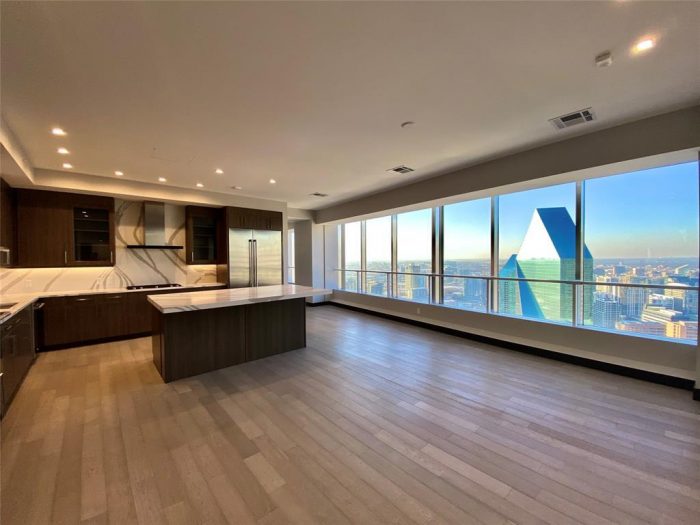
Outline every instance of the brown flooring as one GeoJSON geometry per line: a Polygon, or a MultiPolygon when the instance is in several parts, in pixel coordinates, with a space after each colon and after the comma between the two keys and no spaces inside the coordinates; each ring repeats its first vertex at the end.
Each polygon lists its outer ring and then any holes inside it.
{"type": "Polygon", "coordinates": [[[2,524],[58,523],[231,524],[326,523],[330,524],[443,523],[467,524],[540,523],[700,523],[700,406],[687,392],[479,344],[446,335],[328,306],[308,310],[308,348],[166,385],[162,383],[151,362],[149,338],[40,354],[2,425],[2,524]]]}

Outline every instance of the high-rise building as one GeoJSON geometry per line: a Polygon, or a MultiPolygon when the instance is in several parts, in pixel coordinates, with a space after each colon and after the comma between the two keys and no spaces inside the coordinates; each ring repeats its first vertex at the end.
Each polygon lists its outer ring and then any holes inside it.
{"type": "MultiPolygon", "coordinates": [[[[563,207],[536,208],[518,253],[511,256],[500,272],[500,277],[513,277],[559,281],[576,279],[576,230],[575,225],[567,209],[563,207]]],[[[571,320],[573,305],[573,286],[565,284],[552,283],[501,281],[499,288],[499,303],[505,313],[515,313],[530,317],[558,320],[571,320]]],[[[583,252],[583,280],[592,280],[593,271],[592,256],[585,246],[583,252]]],[[[583,292],[584,318],[590,319],[593,290],[586,286],[583,292]]]]}
{"type": "Polygon", "coordinates": [[[420,264],[409,264],[406,271],[410,274],[405,276],[406,282],[405,281],[406,292],[409,298],[416,301],[427,301],[429,296],[428,289],[428,276],[414,275],[422,273],[420,264]]]}
{"type": "Polygon", "coordinates": [[[592,309],[592,316],[593,326],[614,329],[616,324],[620,320],[622,307],[619,299],[613,295],[600,292],[595,292],[592,309]]]}
{"type": "MultiPolygon", "coordinates": [[[[684,312],[684,305],[683,296],[680,294],[669,295],[665,294],[653,293],[649,295],[647,304],[656,307],[661,307],[672,310],[676,310],[680,312],[684,312]]],[[[672,292],[676,290],[668,290],[672,292]]]]}
{"type": "Polygon", "coordinates": [[[666,336],[672,338],[697,340],[698,332],[698,322],[694,321],[679,321],[666,324],[666,336]]]}
{"type": "MultiPolygon", "coordinates": [[[[649,292],[647,288],[642,288],[622,286],[618,286],[617,290],[622,307],[622,314],[628,318],[633,319],[640,319],[642,311],[648,300],[649,292]]],[[[646,278],[630,274],[620,277],[620,282],[627,284],[646,284],[646,278]]]]}
{"type": "Polygon", "coordinates": [[[615,324],[615,329],[622,331],[631,332],[649,335],[664,336],[666,332],[666,324],[659,322],[631,320],[624,321],[620,321],[615,324]]]}
{"type": "Polygon", "coordinates": [[[664,324],[673,322],[683,320],[683,313],[679,311],[673,310],[660,306],[653,306],[647,305],[642,312],[641,319],[643,321],[657,322],[664,324]]]}

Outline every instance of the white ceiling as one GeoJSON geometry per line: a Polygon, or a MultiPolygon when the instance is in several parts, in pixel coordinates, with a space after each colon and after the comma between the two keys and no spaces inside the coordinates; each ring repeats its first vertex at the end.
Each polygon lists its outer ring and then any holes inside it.
{"type": "Polygon", "coordinates": [[[240,194],[289,202],[292,207],[317,208],[500,155],[696,103],[700,98],[700,2],[593,2],[328,3],[2,2],[2,114],[36,168],[59,169],[66,158],[55,153],[58,146],[67,146],[76,172],[114,178],[114,169],[125,172],[125,179],[148,182],[167,176],[169,185],[191,189],[200,181],[207,191],[233,193],[232,184],[244,187],[240,194]],[[557,132],[546,119],[592,105],[600,121],[557,132]],[[642,56],[630,56],[630,46],[645,34],[658,38],[658,46],[642,56]],[[608,50],[613,52],[613,67],[595,68],[593,56],[608,50]],[[401,163],[417,169],[412,175],[393,175],[385,170],[401,163]],[[60,139],[48,133],[52,126],[64,127],[70,135],[60,139]],[[307,195],[315,191],[331,194],[324,200],[307,195]],[[416,125],[402,130],[401,121],[414,120],[416,125]]]}

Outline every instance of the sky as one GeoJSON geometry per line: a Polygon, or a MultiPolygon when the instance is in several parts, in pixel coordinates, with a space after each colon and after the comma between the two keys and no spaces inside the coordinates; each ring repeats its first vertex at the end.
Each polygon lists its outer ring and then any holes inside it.
{"type": "MultiPolygon", "coordinates": [[[[584,183],[585,241],[594,258],[698,257],[699,195],[697,161],[589,180],[584,183]]],[[[541,207],[566,207],[573,219],[575,215],[575,183],[570,183],[503,195],[499,198],[500,258],[504,259],[517,252],[526,232],[535,209],[541,207]]],[[[445,206],[445,259],[484,259],[490,256],[490,199],[485,198],[445,206]]],[[[431,247],[431,209],[426,209],[397,215],[397,250],[399,262],[409,260],[429,260],[431,247]]],[[[367,261],[389,260],[391,247],[391,223],[389,217],[367,220],[367,261]]],[[[346,225],[346,261],[360,261],[360,222],[346,225]]]]}
{"type": "Polygon", "coordinates": [[[698,201],[699,197],[698,178],[698,162],[691,162],[585,181],[585,241],[594,258],[675,257],[698,256],[698,201]]]}

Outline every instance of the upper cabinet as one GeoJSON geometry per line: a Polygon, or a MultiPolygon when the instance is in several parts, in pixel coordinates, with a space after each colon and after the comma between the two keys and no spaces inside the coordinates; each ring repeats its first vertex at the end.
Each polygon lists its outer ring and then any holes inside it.
{"type": "Polygon", "coordinates": [[[278,212],[263,210],[232,207],[227,208],[228,218],[228,228],[240,228],[277,231],[282,231],[282,213],[278,212]]]}
{"type": "Polygon", "coordinates": [[[115,229],[114,224],[114,198],[24,189],[17,191],[17,239],[18,249],[17,266],[26,267],[97,266],[109,266],[114,264],[115,229]]]}
{"type": "Polygon", "coordinates": [[[224,214],[223,209],[198,206],[186,206],[186,264],[215,264],[225,261],[224,220],[224,214]]]}
{"type": "Polygon", "coordinates": [[[68,202],[71,221],[69,225],[68,240],[69,251],[68,256],[68,266],[106,266],[114,264],[115,239],[114,198],[89,195],[71,195],[68,202]]]}
{"type": "Polygon", "coordinates": [[[17,213],[16,198],[16,191],[11,187],[2,179],[0,179],[0,266],[7,267],[15,265],[17,260],[17,247],[16,242],[17,238],[16,231],[16,217],[17,213]]]}

